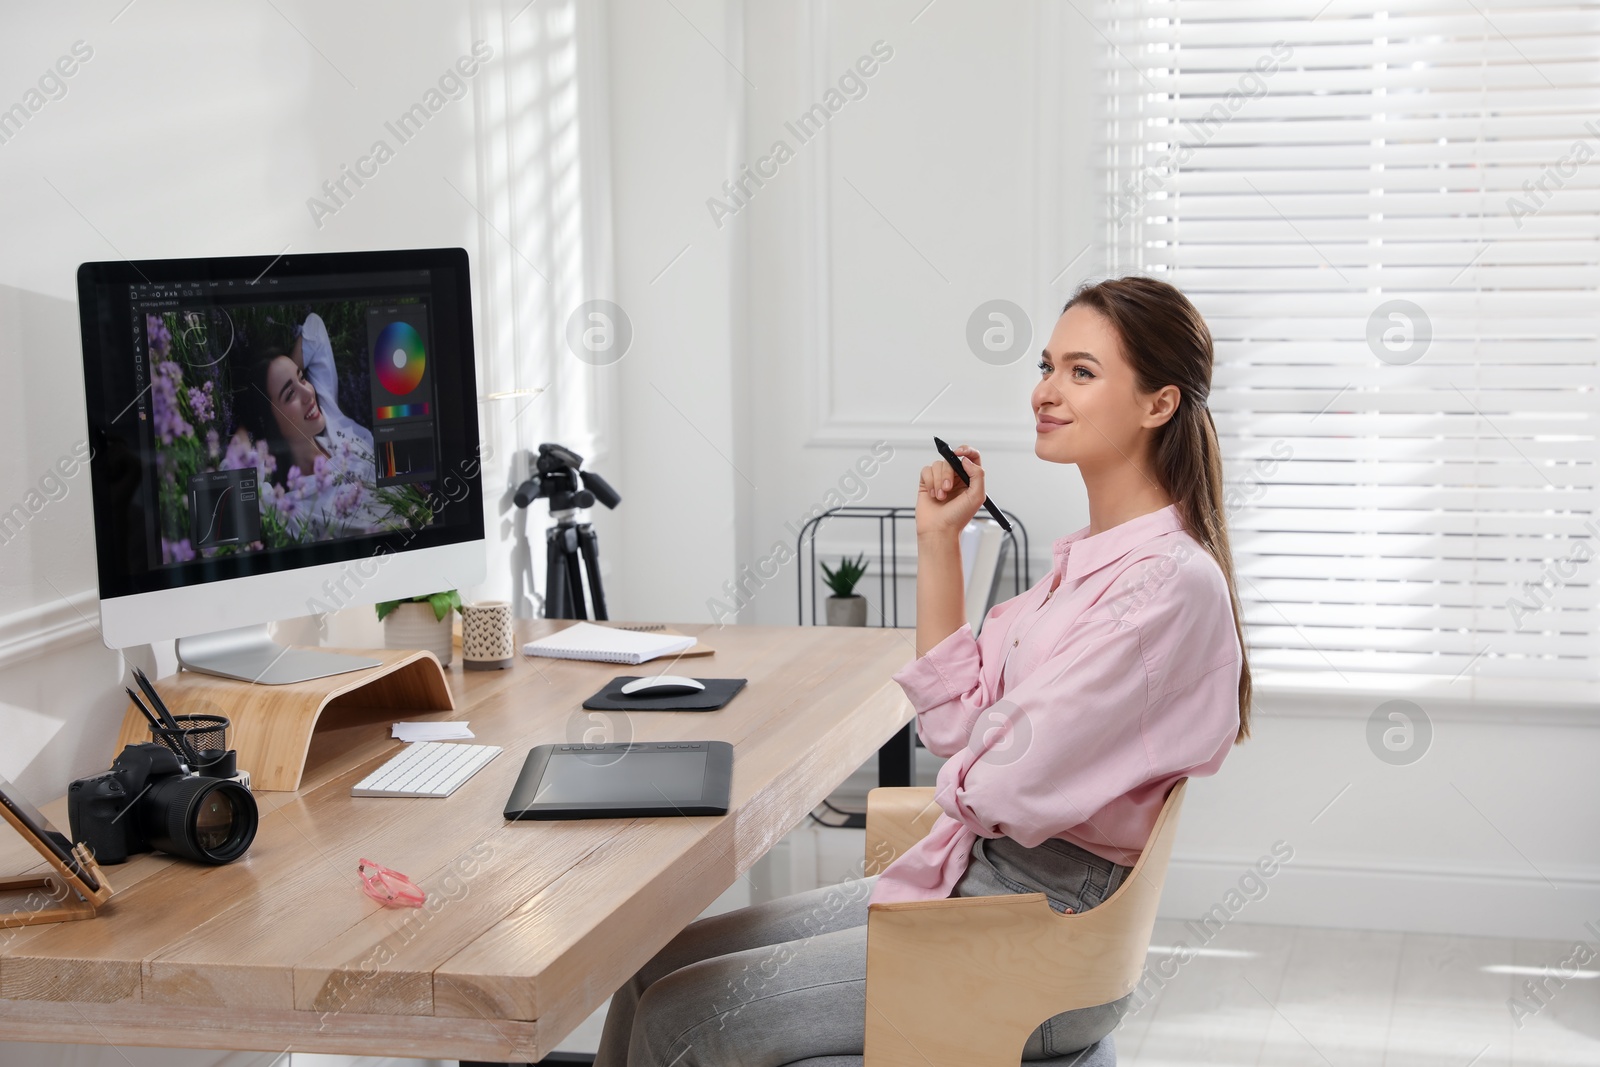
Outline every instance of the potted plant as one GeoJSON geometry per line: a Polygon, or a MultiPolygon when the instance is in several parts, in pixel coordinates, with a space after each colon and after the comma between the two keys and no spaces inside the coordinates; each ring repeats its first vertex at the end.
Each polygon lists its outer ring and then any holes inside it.
{"type": "Polygon", "coordinates": [[[834,592],[826,601],[828,626],[866,626],[866,599],[853,593],[854,587],[866,570],[864,552],[853,561],[843,556],[836,572],[831,570],[825,562],[821,564],[826,582],[834,592]]]}
{"type": "Polygon", "coordinates": [[[378,619],[384,623],[386,648],[395,649],[424,649],[434,653],[442,665],[448,666],[452,660],[453,637],[451,611],[461,611],[461,601],[457,590],[452,589],[437,593],[377,603],[376,610],[378,619]]]}

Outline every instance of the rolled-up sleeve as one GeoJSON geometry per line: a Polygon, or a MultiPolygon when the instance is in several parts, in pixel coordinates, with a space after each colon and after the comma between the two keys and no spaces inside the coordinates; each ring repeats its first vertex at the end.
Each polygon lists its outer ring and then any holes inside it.
{"type": "Polygon", "coordinates": [[[983,837],[1007,836],[1031,848],[1069,828],[1091,821],[1097,811],[1150,779],[1152,769],[1141,731],[1148,704],[1148,681],[1139,626],[1110,620],[1082,623],[1062,647],[997,702],[976,713],[974,727],[939,772],[936,800],[947,814],[983,837]]]}
{"type": "Polygon", "coordinates": [[[993,684],[984,671],[985,644],[995,651],[1000,646],[998,623],[1021,598],[1013,598],[991,608],[983,623],[982,637],[975,637],[970,624],[966,623],[892,676],[916,711],[918,733],[925,747],[939,757],[949,757],[966,745],[973,724],[981,710],[994,701],[993,684]]]}

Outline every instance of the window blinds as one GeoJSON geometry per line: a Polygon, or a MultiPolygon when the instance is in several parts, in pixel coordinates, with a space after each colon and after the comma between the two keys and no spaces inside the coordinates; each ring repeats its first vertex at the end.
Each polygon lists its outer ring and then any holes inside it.
{"type": "Polygon", "coordinates": [[[1208,319],[1218,352],[1210,403],[1222,442],[1234,556],[1253,668],[1259,677],[1317,675],[1329,683],[1397,683],[1403,674],[1451,695],[1516,694],[1592,702],[1600,679],[1596,360],[1600,298],[1600,4],[1418,0],[1292,4],[1224,0],[1105,2],[1094,9],[1105,39],[1107,240],[1112,273],[1148,273],[1179,286],[1208,319]]]}

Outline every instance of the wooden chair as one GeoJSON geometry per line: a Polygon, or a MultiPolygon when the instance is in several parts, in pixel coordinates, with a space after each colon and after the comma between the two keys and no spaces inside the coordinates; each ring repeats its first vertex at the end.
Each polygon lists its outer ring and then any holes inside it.
{"type": "MultiPolygon", "coordinates": [[[[1115,1001],[1134,990],[1141,977],[1188,779],[1180,779],[1169,793],[1142,854],[1121,886],[1103,903],[1078,915],[1052,910],[1043,892],[869,905],[864,1067],[1017,1067],[1028,1035],[1048,1017],[1066,1011],[1115,1001]]],[[[866,874],[875,874],[926,834],[940,812],[931,787],[872,788],[868,796],[866,874]]]]}

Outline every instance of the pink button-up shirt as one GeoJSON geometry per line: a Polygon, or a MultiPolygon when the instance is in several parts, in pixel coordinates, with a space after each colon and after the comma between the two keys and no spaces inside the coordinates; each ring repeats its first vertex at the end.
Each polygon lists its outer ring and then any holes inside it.
{"type": "Polygon", "coordinates": [[[927,749],[946,760],[938,773],[935,799],[942,811],[926,836],[882,871],[869,902],[947,898],[966,868],[975,837],[1008,837],[1029,848],[1056,836],[1124,866],[1136,862],[1173,782],[1217,772],[1239,729],[1238,690],[1242,660],[1225,576],[1211,555],[1185,531],[1175,503],[1088,537],[1086,527],[1053,543],[1053,570],[1029,590],[990,609],[977,639],[967,623],[893,676],[916,710],[918,732],[927,749]]]}

